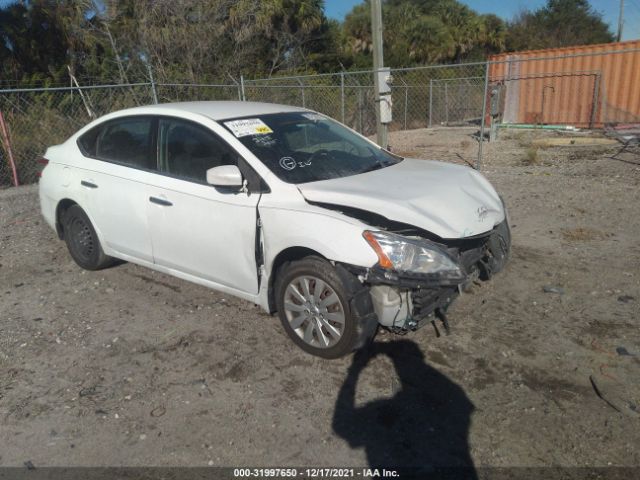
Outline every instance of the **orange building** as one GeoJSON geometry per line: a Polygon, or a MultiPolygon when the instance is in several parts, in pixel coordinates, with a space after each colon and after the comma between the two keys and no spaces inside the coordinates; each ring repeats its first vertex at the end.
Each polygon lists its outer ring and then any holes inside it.
{"type": "Polygon", "coordinates": [[[584,128],[599,128],[608,123],[640,122],[640,39],[634,41],[499,54],[490,57],[489,78],[492,90],[500,93],[502,123],[528,124],[571,125],[584,128]]]}

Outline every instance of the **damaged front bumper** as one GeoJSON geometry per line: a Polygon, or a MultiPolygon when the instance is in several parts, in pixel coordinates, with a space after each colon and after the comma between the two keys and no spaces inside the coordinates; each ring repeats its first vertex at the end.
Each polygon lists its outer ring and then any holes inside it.
{"type": "Polygon", "coordinates": [[[509,256],[511,241],[510,228],[506,219],[491,231],[478,236],[452,240],[442,240],[441,246],[460,264],[462,275],[420,274],[402,273],[388,270],[377,266],[367,269],[356,267],[348,267],[364,283],[369,285],[373,304],[380,324],[392,331],[399,333],[416,330],[439,317],[447,330],[446,310],[460,292],[466,289],[474,282],[480,280],[485,281],[504,268],[509,256]]]}

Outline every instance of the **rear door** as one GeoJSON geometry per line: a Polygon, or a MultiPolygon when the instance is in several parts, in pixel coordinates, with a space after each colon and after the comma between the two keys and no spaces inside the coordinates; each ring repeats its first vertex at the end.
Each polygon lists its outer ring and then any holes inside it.
{"type": "Polygon", "coordinates": [[[257,294],[258,290],[255,244],[257,209],[259,195],[242,190],[218,189],[206,183],[206,171],[216,166],[237,164],[238,154],[225,142],[209,129],[197,123],[175,118],[160,118],[159,123],[158,144],[160,175],[156,175],[150,185],[147,207],[149,229],[152,241],[154,262],[159,265],[248,293],[257,294]]]}
{"type": "Polygon", "coordinates": [[[107,247],[122,255],[129,256],[149,262],[153,261],[151,241],[147,225],[148,182],[157,172],[155,128],[158,120],[148,116],[133,116],[116,119],[99,125],[82,136],[77,142],[85,157],[79,170],[81,196],[83,204],[107,247]]]}

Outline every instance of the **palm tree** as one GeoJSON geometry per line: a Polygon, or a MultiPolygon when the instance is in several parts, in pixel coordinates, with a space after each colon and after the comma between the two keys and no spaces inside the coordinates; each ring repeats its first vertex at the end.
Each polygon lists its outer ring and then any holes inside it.
{"type": "Polygon", "coordinates": [[[453,58],[456,62],[460,62],[464,54],[471,50],[479,42],[483,27],[483,23],[479,16],[464,5],[454,0],[444,0],[435,7],[434,12],[448,29],[454,45],[454,53],[453,58]]]}

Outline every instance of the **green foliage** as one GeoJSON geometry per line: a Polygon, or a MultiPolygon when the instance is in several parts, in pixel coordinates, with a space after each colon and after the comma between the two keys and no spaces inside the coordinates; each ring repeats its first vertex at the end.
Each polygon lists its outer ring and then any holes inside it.
{"type": "Polygon", "coordinates": [[[613,35],[599,13],[593,10],[587,0],[548,0],[545,6],[534,12],[525,11],[508,24],[507,47],[509,51],[552,48],[588,44],[606,43],[614,41],[613,35]]]}
{"type": "Polygon", "coordinates": [[[12,3],[0,8],[0,76],[6,85],[69,83],[69,70],[84,83],[124,83],[148,80],[147,64],[153,67],[158,81],[182,81],[229,80],[243,74],[253,76],[270,75],[283,70],[339,70],[343,64],[340,45],[341,29],[339,24],[325,18],[322,0],[237,0],[182,0],[178,2],[147,0],[32,0],[28,2],[12,3]]]}
{"type": "MultiPolygon", "coordinates": [[[[230,81],[230,77],[266,77],[282,72],[293,73],[333,72],[345,69],[366,69],[372,66],[369,0],[355,6],[342,23],[325,18],[323,0],[187,0],[173,1],[139,0],[31,0],[5,4],[0,10],[0,79],[3,86],[35,84],[42,86],[68,84],[70,71],[83,83],[128,83],[148,80],[148,66],[152,67],[157,81],[180,82],[230,81]]],[[[549,0],[540,10],[524,12],[509,23],[492,14],[480,15],[457,0],[383,0],[385,63],[392,67],[484,60],[488,55],[508,50],[521,50],[613,41],[612,35],[600,15],[591,8],[587,0],[549,0]]]]}
{"type": "MultiPolygon", "coordinates": [[[[386,0],[383,4],[385,55],[385,63],[393,67],[420,65],[434,63],[448,63],[483,60],[489,55],[501,52],[611,42],[615,39],[599,13],[594,11],[587,0],[548,0],[546,5],[538,10],[524,12],[508,23],[493,14],[480,15],[456,0],[386,0]]],[[[370,3],[366,1],[354,7],[347,16],[343,26],[346,52],[358,67],[371,67],[370,3]]]]}
{"type": "Polygon", "coordinates": [[[11,3],[0,10],[0,78],[5,82],[11,84],[58,84],[69,81],[68,68],[76,74],[85,77],[109,77],[108,60],[112,55],[107,45],[99,38],[92,35],[93,21],[90,8],[78,0],[32,0],[28,2],[11,3]]]}
{"type": "MultiPolygon", "coordinates": [[[[486,57],[486,55],[503,51],[505,43],[506,31],[504,22],[495,15],[480,15],[456,0],[387,0],[383,5],[385,56],[385,63],[393,67],[398,67],[438,63],[449,63],[486,57]]],[[[368,1],[355,7],[345,18],[343,29],[346,42],[345,51],[352,57],[355,64],[360,67],[371,67],[370,5],[368,1]]]]}

